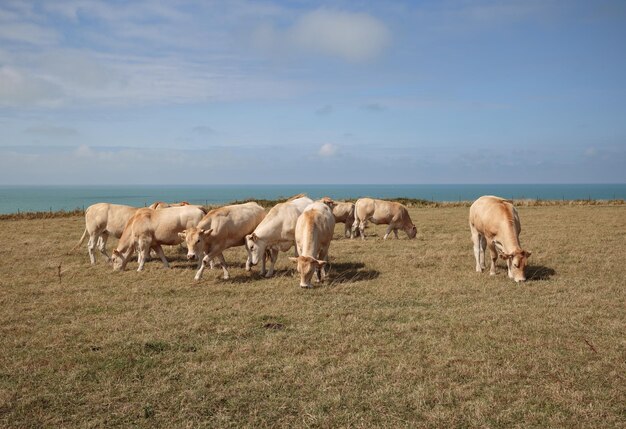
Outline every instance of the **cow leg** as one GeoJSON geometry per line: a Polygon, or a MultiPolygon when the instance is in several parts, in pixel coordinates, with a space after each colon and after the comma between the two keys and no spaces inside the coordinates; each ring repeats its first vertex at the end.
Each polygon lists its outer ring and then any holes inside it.
{"type": "Polygon", "coordinates": [[[94,248],[95,250],[97,239],[98,241],[98,235],[90,235],[89,241],[87,246],[91,264],[95,265],[96,262],[94,248]]]}
{"type": "Polygon", "coordinates": [[[317,269],[317,277],[319,282],[323,281],[327,278],[329,269],[328,266],[328,248],[322,248],[324,249],[320,249],[319,255],[319,259],[325,261],[326,263],[324,267],[320,268],[317,269]]]}
{"type": "Polygon", "coordinates": [[[387,226],[386,232],[384,236],[383,239],[386,240],[393,229],[393,227],[391,224],[387,226]]]}
{"type": "Polygon", "coordinates": [[[170,268],[167,260],[161,245],[157,244],[154,248],[157,254],[160,258],[163,263],[165,269],[166,268],[170,268]]]}
{"type": "Polygon", "coordinates": [[[223,279],[229,279],[229,273],[227,269],[227,265],[225,261],[225,259],[222,253],[220,253],[217,257],[218,260],[223,270],[223,279]]]}
{"type": "Polygon", "coordinates": [[[359,228],[359,232],[362,240],[365,240],[365,236],[364,232],[365,228],[365,221],[361,221],[358,226],[359,228]]]}
{"type": "Polygon", "coordinates": [[[201,279],[203,272],[205,269],[210,260],[208,255],[206,255],[201,259],[201,263],[199,268],[195,275],[194,279],[197,281],[201,279]]]}
{"type": "Polygon", "coordinates": [[[267,261],[267,257],[269,252],[270,251],[266,250],[263,252],[263,256],[261,258],[261,271],[260,273],[263,277],[265,274],[265,262],[267,261]]]}
{"type": "Polygon", "coordinates": [[[481,250],[480,255],[480,265],[481,269],[485,269],[486,268],[485,261],[485,254],[487,246],[487,241],[484,235],[479,235],[480,241],[480,246],[481,250]]]}
{"type": "Polygon", "coordinates": [[[298,243],[294,242],[294,256],[297,258],[299,255],[297,244],[298,243]]]}
{"type": "Polygon", "coordinates": [[[98,248],[100,251],[105,257],[107,262],[110,262],[110,258],[106,250],[106,246],[108,238],[108,232],[103,232],[105,233],[101,234],[98,240],[98,248]]]}
{"type": "Polygon", "coordinates": [[[491,260],[490,275],[496,275],[496,263],[498,256],[498,254],[495,245],[493,241],[491,241],[488,245],[490,252],[491,260]]]}
{"type": "Polygon", "coordinates": [[[355,216],[354,221],[352,224],[352,233],[350,236],[350,238],[352,238],[356,237],[356,231],[359,227],[359,218],[358,220],[355,216]]]}
{"type": "MultiPolygon", "coordinates": [[[[478,233],[477,230],[470,226],[471,230],[471,235],[473,244],[473,248],[475,259],[475,264],[476,262],[475,268],[476,272],[482,272],[483,266],[485,264],[481,264],[481,255],[480,257],[481,249],[481,245],[482,241],[481,234],[478,233]]],[[[483,251],[483,262],[484,260],[484,249],[483,251]]]]}
{"type": "Polygon", "coordinates": [[[397,228],[394,228],[393,231],[396,239],[399,239],[398,235],[398,231],[397,228]]]}
{"type": "Polygon", "coordinates": [[[265,276],[267,278],[269,278],[273,276],[275,263],[277,259],[278,253],[278,249],[271,249],[270,252],[270,266],[269,270],[265,276]]]}
{"type": "Polygon", "coordinates": [[[137,244],[138,262],[138,267],[137,271],[142,271],[144,268],[145,262],[150,250],[150,246],[146,243],[143,241],[139,241],[138,246],[137,244]]]}
{"type": "Polygon", "coordinates": [[[244,241],[244,247],[246,251],[247,255],[246,263],[245,266],[245,270],[250,272],[252,264],[251,261],[251,252],[245,240],[244,241]]]}

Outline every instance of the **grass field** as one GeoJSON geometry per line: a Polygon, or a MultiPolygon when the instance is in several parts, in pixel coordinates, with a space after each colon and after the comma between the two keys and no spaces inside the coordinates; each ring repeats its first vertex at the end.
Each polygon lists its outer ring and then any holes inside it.
{"type": "Polygon", "coordinates": [[[369,227],[367,241],[342,239],[343,224],[338,224],[331,250],[330,282],[312,290],[300,289],[293,264],[281,253],[276,278],[264,279],[243,270],[244,249],[231,249],[224,254],[233,265],[230,281],[221,280],[221,270],[206,271],[202,282],[193,282],[195,268],[176,247],[166,250],[174,268],[166,270],[155,259],[139,274],[133,261],[126,272],[116,273],[100,259],[92,268],[85,248],[69,253],[84,231],[82,217],[0,221],[0,331],[0,427],[325,427],[625,427],[626,419],[626,206],[560,206],[520,207],[522,247],[532,251],[527,283],[517,284],[508,279],[502,262],[497,277],[475,273],[466,207],[413,208],[409,210],[418,230],[417,240],[382,240],[384,227],[369,227]]]}

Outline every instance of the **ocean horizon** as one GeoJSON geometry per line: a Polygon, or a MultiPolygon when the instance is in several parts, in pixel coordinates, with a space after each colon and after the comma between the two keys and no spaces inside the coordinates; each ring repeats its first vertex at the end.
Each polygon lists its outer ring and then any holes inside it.
{"type": "Polygon", "coordinates": [[[164,201],[168,202],[187,201],[192,204],[217,205],[245,199],[276,199],[301,193],[305,193],[315,199],[327,196],[339,200],[363,197],[386,198],[406,197],[440,202],[447,201],[471,201],[483,195],[495,195],[512,199],[569,200],[591,199],[596,200],[626,199],[626,184],[403,184],[393,185],[385,184],[277,185],[252,185],[44,185],[37,186],[27,185],[0,185],[0,214],[6,214],[29,211],[51,211],[83,209],[94,203],[105,202],[141,207],[149,205],[155,201],[164,201]]]}

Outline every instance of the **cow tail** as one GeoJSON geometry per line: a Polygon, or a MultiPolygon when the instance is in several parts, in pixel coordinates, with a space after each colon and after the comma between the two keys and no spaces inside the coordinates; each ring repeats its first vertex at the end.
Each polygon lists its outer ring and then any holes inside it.
{"type": "Polygon", "coordinates": [[[87,228],[85,228],[84,232],[80,240],[72,249],[72,251],[76,250],[84,241],[85,237],[86,239],[87,232],[87,228]]]}

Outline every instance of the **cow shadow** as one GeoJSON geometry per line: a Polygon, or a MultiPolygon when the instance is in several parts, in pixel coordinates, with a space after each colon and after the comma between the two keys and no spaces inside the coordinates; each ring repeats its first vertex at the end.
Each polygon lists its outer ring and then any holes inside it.
{"type": "Polygon", "coordinates": [[[540,265],[528,265],[526,268],[526,281],[535,281],[548,280],[557,273],[554,269],[540,265]]]}
{"type": "Polygon", "coordinates": [[[329,285],[352,283],[371,280],[380,276],[380,272],[376,270],[363,270],[365,264],[361,262],[344,262],[340,263],[330,263],[330,272],[329,285]]]}
{"type": "Polygon", "coordinates": [[[349,270],[357,270],[365,267],[365,264],[362,262],[342,262],[334,263],[336,262],[331,262],[330,264],[330,268],[334,271],[340,271],[338,272],[349,270]]]}

